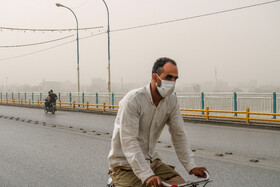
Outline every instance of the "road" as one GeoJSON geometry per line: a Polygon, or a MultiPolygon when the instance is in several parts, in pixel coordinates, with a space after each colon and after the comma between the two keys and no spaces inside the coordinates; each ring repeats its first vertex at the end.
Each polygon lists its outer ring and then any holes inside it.
{"type": "MultiPolygon", "coordinates": [[[[280,144],[280,131],[266,130],[242,128],[220,126],[201,124],[185,123],[190,141],[193,148],[200,149],[205,149],[218,152],[217,153],[231,152],[235,154],[242,155],[250,157],[263,158],[275,160],[280,160],[280,149],[275,146],[280,144]]],[[[112,132],[115,116],[101,115],[77,112],[71,112],[59,111],[54,115],[43,113],[43,110],[34,108],[26,108],[0,105],[0,115],[3,115],[11,117],[42,122],[69,127],[69,126],[86,129],[90,131],[95,131],[103,133],[107,132],[111,133],[112,132]]],[[[163,143],[171,144],[169,133],[167,127],[160,138],[163,143]]]]}
{"type": "MultiPolygon", "coordinates": [[[[114,116],[98,115],[92,114],[58,111],[55,115],[45,114],[41,110],[28,108],[0,106],[0,186],[105,186],[107,178],[107,162],[106,158],[110,147],[110,139],[114,116]]],[[[240,154],[233,151],[233,155],[215,156],[216,153],[223,153],[234,149],[239,150],[252,140],[246,140],[246,136],[250,138],[252,136],[263,137],[262,141],[269,142],[273,141],[274,149],[278,149],[280,132],[249,129],[229,128],[196,124],[186,124],[188,129],[193,149],[196,149],[195,156],[196,163],[207,167],[214,182],[206,186],[279,186],[280,181],[279,176],[280,176],[279,155],[276,151],[271,151],[272,155],[260,159],[257,155],[267,155],[258,152],[256,148],[252,151],[244,152],[246,154],[240,154]],[[224,136],[235,146],[237,139],[243,142],[244,146],[237,146],[237,148],[227,147],[229,143],[223,141],[224,136]],[[233,131],[229,134],[240,134],[233,140],[234,135],[227,137],[227,131],[233,131]],[[248,161],[253,158],[260,161],[256,163],[248,161]],[[214,138],[210,136],[213,133],[220,136],[214,138]],[[199,141],[198,135],[204,141],[199,141]]],[[[170,164],[175,165],[180,173],[185,174],[185,172],[179,163],[172,148],[167,148],[170,142],[164,131],[164,135],[161,138],[162,143],[159,143],[158,149],[164,160],[170,164]]],[[[261,148],[264,143],[259,146],[261,151],[266,148],[261,148]]],[[[186,175],[187,179],[194,179],[186,175]]]]}

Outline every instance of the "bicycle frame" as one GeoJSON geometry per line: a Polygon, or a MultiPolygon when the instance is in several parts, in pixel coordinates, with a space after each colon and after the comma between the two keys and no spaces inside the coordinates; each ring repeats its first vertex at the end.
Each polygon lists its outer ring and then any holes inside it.
{"type": "Polygon", "coordinates": [[[168,187],[195,187],[201,184],[203,185],[203,183],[205,187],[207,183],[211,182],[211,180],[209,178],[209,173],[206,171],[204,171],[204,172],[206,176],[207,177],[200,180],[192,182],[188,182],[183,184],[175,185],[169,184],[165,182],[162,181],[163,186],[168,187]]]}
{"type": "MultiPolygon", "coordinates": [[[[207,185],[207,183],[211,182],[212,180],[209,179],[209,173],[206,171],[204,171],[204,172],[206,176],[207,177],[200,180],[192,182],[188,182],[183,184],[177,185],[168,184],[168,183],[162,181],[163,186],[168,187],[195,187],[199,185],[203,185],[203,187],[207,185]]],[[[108,179],[107,186],[108,187],[115,187],[115,184],[114,186],[113,181],[111,177],[108,179]]]]}

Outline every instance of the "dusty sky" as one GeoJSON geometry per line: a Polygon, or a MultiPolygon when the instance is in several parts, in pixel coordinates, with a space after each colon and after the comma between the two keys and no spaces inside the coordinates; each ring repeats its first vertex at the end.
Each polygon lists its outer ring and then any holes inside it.
{"type": "MultiPolygon", "coordinates": [[[[111,32],[111,77],[113,82],[121,82],[121,78],[125,82],[146,82],[150,80],[152,65],[157,58],[165,56],[172,58],[177,61],[179,69],[179,83],[186,83],[190,84],[196,82],[215,81],[215,66],[217,70],[217,76],[219,80],[227,81],[230,85],[242,81],[256,80],[261,83],[279,83],[280,57],[280,1],[271,4],[220,14],[147,27],[116,32],[111,32]]],[[[107,19],[107,13],[102,0],[0,0],[0,27],[47,29],[64,29],[75,28],[76,24],[73,14],[67,9],[55,6],[55,3],[60,3],[72,9],[78,17],[80,28],[89,27],[104,26],[104,28],[79,32],[80,38],[89,37],[80,40],[80,66],[81,84],[89,84],[92,78],[98,77],[108,81],[107,60],[107,34],[90,37],[94,34],[106,31],[107,19]]],[[[77,82],[76,41],[61,45],[66,42],[75,40],[76,31],[66,32],[38,32],[1,30],[0,39],[0,45],[5,46],[29,44],[52,40],[72,35],[72,37],[55,42],[33,46],[12,48],[0,47],[0,84],[25,84],[36,85],[44,79],[51,81],[68,81],[77,82]],[[16,56],[27,55],[22,57],[16,56]]],[[[114,30],[200,15],[265,2],[265,0],[148,0],[106,0],[110,10],[110,28],[114,30]]]]}

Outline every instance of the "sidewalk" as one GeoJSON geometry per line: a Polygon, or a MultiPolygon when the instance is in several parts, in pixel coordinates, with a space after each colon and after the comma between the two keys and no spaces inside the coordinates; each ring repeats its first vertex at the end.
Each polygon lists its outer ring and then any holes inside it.
{"type": "Polygon", "coordinates": [[[214,118],[214,117],[207,120],[205,118],[201,117],[183,117],[184,121],[185,122],[196,123],[200,123],[212,125],[225,126],[235,127],[246,128],[262,129],[267,130],[279,130],[280,132],[280,124],[276,122],[262,121],[253,121],[252,119],[248,125],[244,120],[232,119],[228,119],[214,118]]]}

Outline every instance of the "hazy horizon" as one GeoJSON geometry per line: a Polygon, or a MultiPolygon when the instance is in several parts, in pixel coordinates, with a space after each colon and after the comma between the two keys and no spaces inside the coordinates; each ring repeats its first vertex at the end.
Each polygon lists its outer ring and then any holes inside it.
{"type": "MultiPolygon", "coordinates": [[[[256,81],[260,84],[275,84],[279,82],[277,76],[280,65],[280,2],[219,14],[192,19],[140,28],[115,32],[114,30],[201,15],[269,1],[251,0],[225,1],[219,0],[205,1],[199,0],[179,1],[157,0],[152,1],[142,0],[131,1],[127,0],[112,1],[106,0],[110,11],[111,43],[111,82],[148,82],[151,77],[152,65],[157,58],[166,56],[172,58],[178,63],[179,71],[179,77],[178,84],[192,84],[218,80],[234,84],[241,82],[256,81]]],[[[107,34],[92,36],[92,35],[107,31],[107,12],[102,0],[86,0],[82,1],[66,0],[57,1],[51,0],[45,1],[23,0],[0,1],[0,7],[1,27],[43,29],[68,29],[76,28],[76,23],[73,14],[67,9],[55,6],[55,3],[60,3],[72,9],[77,16],[79,23],[79,28],[104,26],[100,29],[83,31],[79,31],[80,43],[80,68],[81,84],[90,84],[92,78],[100,78],[108,81],[107,60],[107,34]]],[[[1,29],[0,46],[6,46],[30,44],[53,40],[73,35],[69,38],[55,42],[39,45],[24,47],[0,47],[0,83],[6,85],[19,84],[38,85],[42,80],[51,81],[70,81],[76,84],[77,78],[76,41],[70,42],[76,38],[76,30],[68,32],[52,32],[14,31],[1,29]],[[71,43],[61,45],[66,42],[71,43]],[[26,56],[15,58],[22,55],[26,56]]]]}

